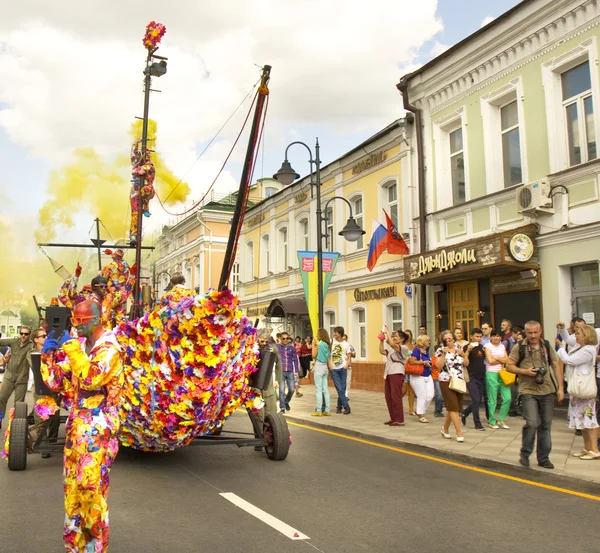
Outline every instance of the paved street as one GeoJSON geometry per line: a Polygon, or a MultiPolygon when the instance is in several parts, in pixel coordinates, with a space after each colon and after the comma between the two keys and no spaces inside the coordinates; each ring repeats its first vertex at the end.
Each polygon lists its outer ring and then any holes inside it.
{"type": "MultiPolygon", "coordinates": [[[[421,551],[450,552],[562,551],[594,552],[599,548],[589,539],[597,523],[600,504],[596,501],[479,473],[291,425],[293,444],[287,461],[273,462],[251,448],[221,447],[191,447],[168,454],[145,454],[122,449],[112,472],[111,501],[111,552],[158,553],[210,551],[217,553],[273,553],[320,551],[324,553],[421,551]],[[305,540],[292,540],[218,495],[229,491],[309,537],[305,540]]],[[[10,473],[4,465],[0,471],[2,526],[0,550],[4,553],[61,552],[62,520],[61,460],[57,455],[48,460],[30,454],[28,470],[10,473]]],[[[249,423],[244,415],[236,415],[228,425],[229,429],[249,429],[249,423]]]]}

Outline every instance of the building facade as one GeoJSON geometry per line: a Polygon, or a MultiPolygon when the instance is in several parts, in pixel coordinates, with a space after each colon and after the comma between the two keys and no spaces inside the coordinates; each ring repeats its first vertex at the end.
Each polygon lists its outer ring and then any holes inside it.
{"type": "MultiPolygon", "coordinates": [[[[411,152],[407,140],[404,120],[398,120],[340,158],[321,169],[321,206],[326,220],[327,250],[341,253],[323,305],[325,326],[331,335],[335,326],[343,326],[357,352],[357,358],[353,364],[353,386],[375,390],[382,390],[382,358],[378,351],[377,337],[384,323],[391,329],[406,328],[417,329],[410,298],[406,294],[403,273],[402,256],[383,254],[372,273],[367,268],[368,249],[373,218],[385,224],[385,209],[410,244],[412,233],[412,191],[410,185],[411,152]],[[350,214],[347,203],[330,199],[341,196],[350,202],[353,216],[366,233],[358,242],[347,242],[338,233],[344,226],[350,214]]],[[[259,320],[259,325],[303,337],[313,334],[309,321],[298,263],[297,251],[316,251],[316,199],[311,196],[310,177],[305,177],[252,207],[246,213],[238,249],[241,282],[240,295],[242,305],[248,316],[259,320]]]]}
{"type": "MultiPolygon", "coordinates": [[[[412,172],[424,188],[424,201],[418,224],[425,226],[425,239],[415,254],[405,259],[406,280],[425,286],[429,332],[460,326],[467,330],[488,321],[497,327],[504,317],[519,325],[531,319],[540,320],[551,336],[556,322],[578,314],[597,327],[600,323],[600,290],[597,271],[600,248],[600,210],[596,129],[600,128],[600,86],[598,63],[600,40],[600,4],[595,0],[532,0],[521,3],[415,72],[402,78],[398,86],[422,131],[422,163],[414,155],[412,172]]],[[[410,140],[417,142],[416,126],[409,126],[410,140]]]]}

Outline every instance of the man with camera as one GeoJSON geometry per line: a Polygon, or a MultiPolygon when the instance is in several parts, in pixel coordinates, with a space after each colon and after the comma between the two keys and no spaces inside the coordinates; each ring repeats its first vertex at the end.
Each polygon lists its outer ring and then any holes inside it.
{"type": "Polygon", "coordinates": [[[522,466],[529,467],[529,458],[533,451],[537,434],[537,460],[540,467],[553,469],[554,467],[549,458],[552,446],[551,437],[551,428],[554,411],[555,394],[559,403],[563,401],[564,393],[563,375],[554,349],[547,340],[542,339],[542,328],[538,321],[528,321],[525,326],[526,339],[520,344],[515,345],[511,350],[506,368],[510,372],[517,374],[519,378],[519,393],[521,398],[523,413],[526,423],[522,431],[522,444],[519,461],[522,466]]]}

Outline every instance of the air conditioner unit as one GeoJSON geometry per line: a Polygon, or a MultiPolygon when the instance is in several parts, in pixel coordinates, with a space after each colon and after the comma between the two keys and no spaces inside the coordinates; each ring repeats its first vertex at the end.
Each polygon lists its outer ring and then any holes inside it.
{"type": "Polygon", "coordinates": [[[541,213],[554,214],[552,198],[550,196],[551,189],[548,179],[544,178],[535,182],[527,184],[517,189],[516,193],[517,211],[520,213],[530,214],[541,213]]]}

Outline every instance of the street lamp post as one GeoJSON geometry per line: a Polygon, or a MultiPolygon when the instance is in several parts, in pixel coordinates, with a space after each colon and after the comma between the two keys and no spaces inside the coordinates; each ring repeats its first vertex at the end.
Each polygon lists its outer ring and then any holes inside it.
{"type": "MultiPolygon", "coordinates": [[[[286,148],[284,160],[280,169],[273,177],[286,187],[301,177],[291,166],[288,160],[288,151],[291,146],[298,144],[303,146],[308,150],[311,175],[310,185],[316,187],[316,209],[317,231],[317,266],[318,300],[318,328],[324,328],[324,309],[323,276],[322,268],[323,262],[323,229],[322,224],[327,222],[327,218],[322,216],[321,202],[320,151],[318,137],[315,144],[315,156],[313,160],[312,151],[308,145],[300,141],[291,142],[286,148]],[[315,182],[312,181],[313,163],[315,167],[315,182]]],[[[350,211],[350,216],[345,226],[338,234],[350,241],[357,241],[361,235],[365,235],[365,231],[360,228],[353,217],[351,204],[345,198],[335,196],[326,203],[325,210],[327,214],[327,207],[334,199],[339,199],[348,204],[350,211]]]]}

